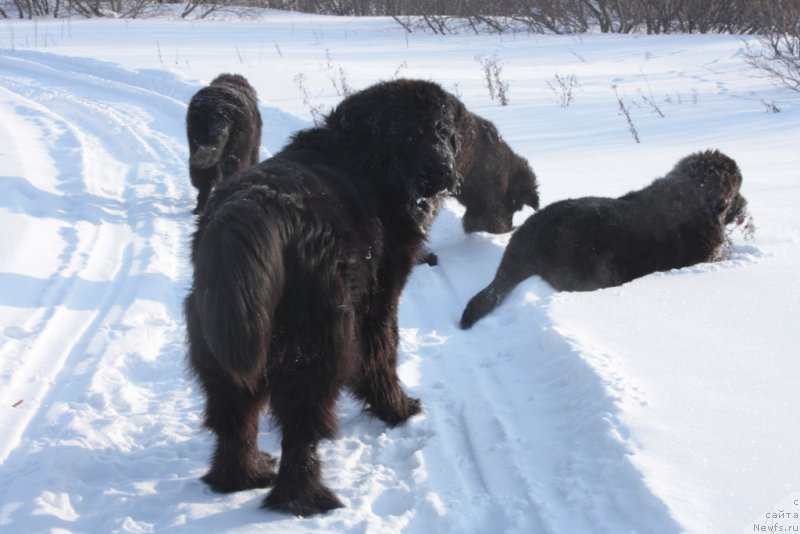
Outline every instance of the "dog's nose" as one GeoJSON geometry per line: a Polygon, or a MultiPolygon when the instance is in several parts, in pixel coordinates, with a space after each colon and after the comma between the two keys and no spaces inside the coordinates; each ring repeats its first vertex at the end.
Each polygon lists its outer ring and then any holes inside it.
{"type": "Polygon", "coordinates": [[[437,154],[428,161],[427,167],[430,171],[430,175],[438,180],[442,186],[441,190],[447,189],[452,190],[458,185],[459,177],[455,167],[455,163],[452,157],[448,154],[437,154]]]}

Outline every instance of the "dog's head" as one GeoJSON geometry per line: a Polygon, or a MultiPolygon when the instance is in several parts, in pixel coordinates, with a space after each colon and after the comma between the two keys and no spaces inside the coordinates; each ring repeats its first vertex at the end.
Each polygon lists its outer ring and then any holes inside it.
{"type": "Polygon", "coordinates": [[[742,178],[741,172],[734,160],[717,150],[708,150],[687,156],[676,165],[676,174],[692,177],[715,217],[719,217],[723,224],[742,223],[746,211],[747,201],[740,193],[742,178]]]}
{"type": "Polygon", "coordinates": [[[377,84],[348,97],[326,117],[326,127],[345,138],[346,145],[361,152],[359,156],[364,172],[375,179],[387,182],[393,190],[402,191],[410,201],[431,197],[442,191],[456,189],[459,179],[454,160],[460,148],[455,125],[460,115],[467,112],[459,100],[434,83],[420,80],[396,80],[377,84]]]}
{"type": "Polygon", "coordinates": [[[535,174],[526,160],[512,153],[512,160],[508,172],[500,172],[495,175],[488,176],[483,185],[487,190],[480,194],[473,193],[469,196],[465,196],[458,198],[467,208],[462,219],[462,226],[465,232],[469,233],[479,231],[483,231],[496,234],[510,232],[513,227],[513,215],[527,205],[535,209],[539,209],[539,199],[535,174]]]}
{"type": "Polygon", "coordinates": [[[211,81],[211,85],[222,85],[224,84],[238,87],[246,89],[255,93],[255,89],[251,85],[245,77],[239,74],[221,73],[211,81]]]}
{"type": "Polygon", "coordinates": [[[465,232],[485,231],[492,233],[504,233],[512,230],[514,213],[527,204],[538,210],[539,201],[535,175],[526,160],[515,153],[502,138],[492,122],[468,111],[457,125],[462,147],[456,162],[458,171],[463,177],[462,187],[456,193],[456,197],[466,210],[461,222],[465,232]]]}

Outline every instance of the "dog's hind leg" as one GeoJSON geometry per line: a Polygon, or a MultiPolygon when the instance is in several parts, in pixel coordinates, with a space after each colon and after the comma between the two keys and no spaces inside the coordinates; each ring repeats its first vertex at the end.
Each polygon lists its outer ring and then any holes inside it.
{"type": "Polygon", "coordinates": [[[203,479],[215,492],[230,492],[271,486],[275,479],[275,459],[258,449],[257,440],[259,415],[266,405],[267,397],[263,388],[251,391],[232,381],[230,375],[221,369],[207,345],[190,295],[186,303],[186,316],[189,344],[189,359],[192,369],[199,379],[206,396],[206,402],[204,426],[213,432],[216,438],[216,445],[211,468],[203,479]]]}
{"type": "Polygon", "coordinates": [[[274,388],[270,396],[271,412],[280,425],[283,435],[281,445],[282,451],[277,481],[262,505],[266,508],[287,512],[297,516],[309,516],[343,506],[333,492],[323,484],[321,476],[321,463],[317,454],[317,445],[321,439],[334,437],[335,431],[335,406],[338,396],[339,388],[323,374],[321,366],[317,368],[298,369],[298,375],[293,377],[274,375],[274,379],[285,383],[274,388]]]}
{"type": "MultiPolygon", "coordinates": [[[[344,303],[344,283],[333,283],[332,287],[320,288],[314,278],[297,276],[304,281],[287,289],[287,293],[296,296],[289,302],[285,301],[276,312],[277,317],[293,317],[290,324],[276,324],[267,372],[270,412],[282,430],[282,450],[277,481],[264,502],[264,507],[301,516],[309,516],[343,506],[333,492],[323,484],[317,446],[320,440],[333,438],[336,431],[335,407],[339,394],[349,375],[353,356],[353,333],[354,323],[352,309],[344,303]]],[[[289,268],[296,275],[303,269],[298,263],[289,268]]]]}
{"type": "Polygon", "coordinates": [[[333,438],[335,434],[335,407],[341,385],[336,378],[336,370],[328,367],[327,362],[319,361],[329,358],[330,354],[308,353],[313,343],[299,344],[293,346],[300,354],[282,354],[282,365],[269,375],[271,413],[280,426],[283,434],[281,446],[282,450],[277,481],[262,505],[266,508],[286,512],[299,516],[309,516],[343,506],[336,496],[322,482],[320,461],[317,454],[317,446],[320,439],[333,438]]]}

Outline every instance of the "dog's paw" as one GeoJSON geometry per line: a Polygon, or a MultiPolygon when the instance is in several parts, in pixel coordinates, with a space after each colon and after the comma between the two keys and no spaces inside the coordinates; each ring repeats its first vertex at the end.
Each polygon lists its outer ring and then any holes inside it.
{"type": "Polygon", "coordinates": [[[370,406],[370,410],[390,427],[394,427],[405,422],[411,417],[422,412],[422,405],[419,399],[409,397],[403,393],[399,400],[380,406],[370,406]]]}
{"type": "Polygon", "coordinates": [[[276,470],[277,460],[269,454],[259,451],[259,456],[243,466],[227,464],[223,462],[215,462],[211,469],[202,479],[213,491],[220,493],[228,493],[251,489],[271,487],[275,482],[277,477],[276,470]]]}
{"type": "Polygon", "coordinates": [[[264,499],[263,507],[269,509],[281,512],[285,512],[297,516],[304,517],[324,513],[336,508],[340,508],[344,506],[330,489],[320,484],[302,488],[289,484],[278,484],[271,490],[269,495],[264,499]]]}
{"type": "Polygon", "coordinates": [[[426,264],[432,267],[438,265],[438,256],[433,252],[427,252],[427,253],[418,258],[418,264],[426,264]]]}
{"type": "Polygon", "coordinates": [[[422,404],[419,398],[406,397],[406,413],[405,417],[402,422],[413,416],[422,413],[422,404]]]}

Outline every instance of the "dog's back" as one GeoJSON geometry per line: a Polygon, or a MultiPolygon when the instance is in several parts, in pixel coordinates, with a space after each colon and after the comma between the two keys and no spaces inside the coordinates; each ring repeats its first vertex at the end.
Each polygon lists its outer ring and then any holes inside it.
{"type": "MultiPolygon", "coordinates": [[[[364,264],[353,261],[358,256],[367,257],[369,245],[356,229],[363,231],[369,226],[358,220],[358,206],[329,186],[336,183],[335,171],[328,171],[327,181],[320,180],[317,174],[306,173],[302,165],[277,156],[218,186],[199,223],[193,244],[193,260],[195,271],[193,298],[203,335],[216,362],[245,386],[254,387],[263,374],[274,333],[301,330],[303,325],[293,324],[285,329],[280,323],[286,316],[295,324],[305,316],[309,332],[318,324],[326,324],[327,319],[311,320],[314,314],[333,313],[334,301],[345,298],[342,293],[356,288],[344,286],[347,279],[361,280],[366,277],[347,271],[364,268],[364,264]],[[313,309],[290,310],[294,302],[314,304],[313,309]],[[343,203],[348,203],[348,210],[336,209],[343,203]]],[[[278,355],[269,355],[274,364],[278,355]]]]}

